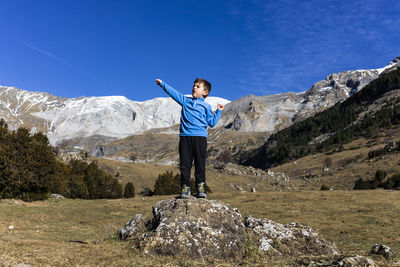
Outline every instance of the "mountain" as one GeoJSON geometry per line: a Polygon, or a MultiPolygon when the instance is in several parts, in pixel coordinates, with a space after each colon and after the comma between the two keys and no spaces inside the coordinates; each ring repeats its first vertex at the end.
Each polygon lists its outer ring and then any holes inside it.
{"type": "Polygon", "coordinates": [[[275,95],[258,96],[250,95],[229,103],[224,110],[223,115],[217,126],[222,126],[242,132],[266,132],[273,133],[283,129],[291,125],[295,122],[300,121],[326,109],[346,99],[377,78],[383,73],[392,70],[400,65],[400,57],[397,57],[386,66],[380,69],[362,70],[346,71],[329,75],[323,80],[316,83],[309,89],[302,93],[287,93],[275,95]]]}
{"type": "MultiPolygon", "coordinates": [[[[0,86],[0,117],[5,119],[11,130],[23,126],[32,129],[32,132],[41,131],[48,136],[50,143],[54,145],[68,139],[94,137],[98,139],[102,136],[109,139],[119,139],[155,128],[170,127],[180,122],[180,107],[175,101],[168,97],[162,97],[142,102],[132,101],[122,96],[66,98],[57,97],[44,92],[31,92],[12,87],[0,86]]],[[[216,97],[209,97],[205,100],[216,110],[217,103],[228,104],[228,100],[216,97]]]]}
{"type": "Polygon", "coordinates": [[[391,68],[386,71],[359,91],[355,93],[345,100],[336,104],[332,107],[309,118],[295,124],[270,136],[263,146],[242,156],[242,164],[264,169],[272,167],[315,153],[328,151],[333,149],[339,151],[342,149],[342,145],[358,138],[369,138],[373,141],[388,128],[397,132],[400,124],[400,66],[396,68],[391,68]]]}
{"type": "MultiPolygon", "coordinates": [[[[58,145],[71,140],[78,146],[101,144],[108,143],[132,135],[140,134],[153,129],[163,129],[157,133],[177,133],[176,125],[180,119],[180,106],[168,97],[163,97],[141,102],[130,100],[122,96],[64,98],[55,96],[42,92],[32,92],[12,87],[0,86],[0,117],[5,119],[11,130],[22,126],[30,128],[32,132],[41,131],[47,135],[52,145],[58,145]]],[[[382,73],[394,68],[400,64],[400,56],[384,67],[379,69],[347,71],[329,75],[323,80],[316,83],[309,89],[302,93],[289,93],[261,96],[249,95],[232,102],[218,97],[209,97],[205,100],[215,108],[217,103],[227,104],[216,127],[247,133],[263,132],[268,135],[288,127],[295,122],[301,121],[338,103],[345,100],[375,79],[382,73]]]]}

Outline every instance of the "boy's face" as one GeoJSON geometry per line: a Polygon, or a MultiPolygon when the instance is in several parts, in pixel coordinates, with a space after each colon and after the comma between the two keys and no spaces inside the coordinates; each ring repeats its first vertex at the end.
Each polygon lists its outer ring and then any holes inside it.
{"type": "Polygon", "coordinates": [[[197,83],[199,82],[195,83],[194,83],[192,91],[192,96],[196,98],[202,98],[208,94],[208,90],[204,88],[204,84],[202,83],[197,83]]]}

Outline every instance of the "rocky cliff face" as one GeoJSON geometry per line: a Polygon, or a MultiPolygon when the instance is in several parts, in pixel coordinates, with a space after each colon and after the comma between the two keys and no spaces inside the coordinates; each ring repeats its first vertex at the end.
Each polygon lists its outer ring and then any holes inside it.
{"type": "Polygon", "coordinates": [[[324,79],[314,84],[311,88],[304,92],[299,94],[291,93],[287,93],[276,95],[258,96],[250,95],[229,103],[224,111],[221,119],[217,126],[222,126],[242,132],[268,132],[273,133],[289,126],[295,122],[302,120],[328,108],[339,102],[343,101],[353,94],[378,77],[381,73],[389,71],[400,66],[400,57],[398,57],[384,67],[379,69],[347,71],[331,74],[324,79]]]}

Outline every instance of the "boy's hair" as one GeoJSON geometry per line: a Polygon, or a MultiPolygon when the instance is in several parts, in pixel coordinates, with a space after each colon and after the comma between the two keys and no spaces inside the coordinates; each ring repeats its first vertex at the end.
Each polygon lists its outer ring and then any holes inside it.
{"type": "Polygon", "coordinates": [[[194,84],[197,83],[203,83],[204,89],[206,89],[208,92],[208,94],[203,97],[206,98],[209,94],[211,90],[211,83],[208,81],[204,79],[198,78],[196,78],[194,82],[194,84]]]}

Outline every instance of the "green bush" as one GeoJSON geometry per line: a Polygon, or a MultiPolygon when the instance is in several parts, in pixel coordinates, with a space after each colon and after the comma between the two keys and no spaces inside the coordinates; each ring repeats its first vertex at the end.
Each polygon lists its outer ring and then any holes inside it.
{"type": "Polygon", "coordinates": [[[135,195],[135,189],[133,183],[129,182],[125,185],[124,193],[124,197],[127,198],[133,198],[135,195]]]}
{"type": "Polygon", "coordinates": [[[324,184],[322,185],[321,186],[320,190],[323,191],[330,190],[330,187],[324,184]]]}
{"type": "Polygon", "coordinates": [[[144,187],[142,191],[141,190],[141,194],[143,194],[145,196],[153,196],[154,193],[153,192],[149,187],[144,187]]]}
{"type": "Polygon", "coordinates": [[[373,180],[369,181],[364,181],[360,178],[361,179],[357,180],[354,186],[354,190],[377,189],[375,188],[394,189],[400,189],[400,173],[395,174],[390,177],[386,178],[387,177],[387,173],[385,171],[381,170],[377,170],[377,171],[373,180]]]}
{"type": "Polygon", "coordinates": [[[74,160],[70,161],[68,165],[60,162],[56,158],[56,150],[50,146],[47,136],[41,133],[30,134],[28,129],[24,128],[20,128],[15,131],[10,131],[4,120],[0,118],[0,198],[18,198],[28,201],[41,200],[47,198],[50,193],[58,193],[71,198],[84,198],[88,199],[103,198],[117,198],[122,197],[122,187],[117,180],[99,169],[96,162],[88,163],[82,161],[74,160]]]}
{"type": "MultiPolygon", "coordinates": [[[[173,172],[168,172],[168,171],[164,173],[159,175],[155,183],[154,188],[154,195],[167,195],[180,194],[181,192],[181,178],[180,174],[173,175],[173,172]]],[[[195,181],[194,179],[191,179],[191,183],[190,187],[192,194],[196,192],[197,192],[195,181]]],[[[205,188],[205,189],[207,193],[211,193],[212,192],[206,183],[205,188]]]]}
{"type": "Polygon", "coordinates": [[[173,172],[168,171],[164,173],[159,175],[155,183],[154,188],[154,195],[166,195],[179,194],[181,190],[180,181],[180,175],[178,174],[177,173],[174,177],[173,172]]]}

